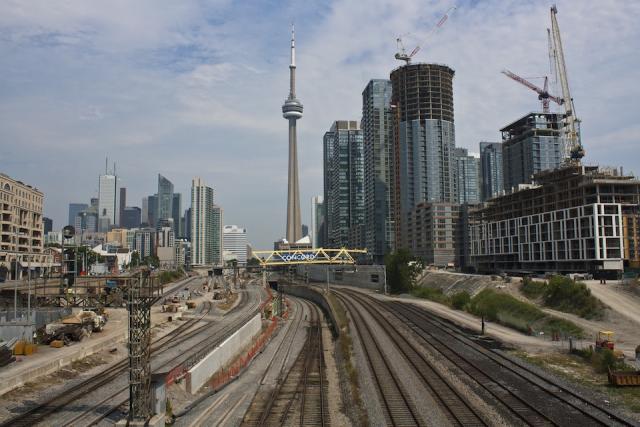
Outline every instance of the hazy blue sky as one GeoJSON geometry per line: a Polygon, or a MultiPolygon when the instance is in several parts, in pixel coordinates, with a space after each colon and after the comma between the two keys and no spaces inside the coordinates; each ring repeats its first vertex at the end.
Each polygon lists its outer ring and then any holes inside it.
{"type": "MultiPolygon", "coordinates": [[[[86,202],[97,193],[98,174],[103,170],[105,156],[116,162],[131,205],[141,205],[141,198],[156,191],[157,172],[171,179],[188,204],[191,178],[198,175],[214,188],[216,202],[225,208],[225,223],[245,226],[255,247],[267,248],[285,232],[287,125],[279,109],[288,92],[289,24],[295,20],[298,40],[298,95],[305,107],[305,116],[298,122],[303,222],[310,224],[310,197],[322,193],[322,135],[336,119],[361,119],[361,92],[370,78],[386,78],[395,66],[396,35],[408,33],[404,42],[411,50],[453,3],[446,1],[198,1],[112,0],[108,1],[2,0],[0,4],[0,171],[45,191],[45,215],[52,217],[56,228],[66,223],[68,202],[86,202]]],[[[540,105],[535,95],[499,73],[505,67],[527,78],[548,74],[546,27],[550,25],[547,1],[462,1],[441,32],[431,38],[414,60],[447,64],[456,70],[454,85],[457,144],[477,153],[480,140],[498,140],[500,128],[540,105]]],[[[618,166],[640,173],[639,140],[640,1],[558,1],[559,19],[573,94],[587,152],[586,162],[618,166]]]]}

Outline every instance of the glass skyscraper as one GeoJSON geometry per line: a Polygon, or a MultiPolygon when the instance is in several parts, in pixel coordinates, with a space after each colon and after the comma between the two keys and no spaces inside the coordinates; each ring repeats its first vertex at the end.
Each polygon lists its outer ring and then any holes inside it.
{"type": "Polygon", "coordinates": [[[324,135],[325,157],[324,167],[325,183],[325,199],[328,246],[336,248],[343,247],[359,248],[364,247],[364,166],[363,137],[362,132],[357,121],[336,121],[324,135]]]}
{"type": "Polygon", "coordinates": [[[158,205],[158,215],[157,220],[162,219],[166,219],[173,218],[173,207],[174,187],[172,183],[166,178],[158,173],[158,191],[157,195],[158,197],[157,201],[158,205]]]}
{"type": "Polygon", "coordinates": [[[392,87],[390,80],[378,79],[371,79],[362,93],[363,107],[361,124],[363,136],[364,155],[365,227],[365,245],[376,262],[383,262],[385,254],[392,251],[395,246],[395,230],[392,186],[394,175],[393,131],[393,117],[391,105],[392,87]]]}
{"type": "Polygon", "coordinates": [[[564,159],[564,144],[562,136],[562,130],[564,114],[550,113],[530,113],[501,129],[503,143],[502,148],[504,189],[509,191],[521,184],[530,183],[534,174],[546,170],[559,168],[564,159]]]}
{"type": "Polygon", "coordinates": [[[101,232],[105,231],[109,231],[110,227],[119,224],[118,193],[118,176],[111,174],[107,174],[99,176],[99,191],[98,214],[98,218],[101,232]]]}
{"type": "Polygon", "coordinates": [[[482,182],[481,195],[481,200],[485,201],[500,194],[504,190],[503,173],[503,166],[502,143],[496,142],[480,142],[480,151],[481,173],[482,182]]]}
{"type": "Polygon", "coordinates": [[[464,148],[457,148],[454,150],[457,173],[457,191],[458,199],[457,203],[462,204],[474,204],[480,202],[480,187],[479,182],[480,170],[479,158],[468,154],[468,150],[464,148]]]}

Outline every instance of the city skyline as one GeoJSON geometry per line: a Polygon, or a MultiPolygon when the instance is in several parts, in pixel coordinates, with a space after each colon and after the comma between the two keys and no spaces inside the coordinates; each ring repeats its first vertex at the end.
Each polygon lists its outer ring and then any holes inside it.
{"type": "MultiPolygon", "coordinates": [[[[277,110],[289,83],[285,72],[289,57],[283,46],[289,38],[288,22],[292,16],[303,32],[298,31],[299,54],[297,64],[303,76],[296,91],[305,102],[306,116],[299,128],[300,188],[302,201],[322,192],[322,136],[328,123],[343,117],[359,117],[362,89],[371,78],[388,78],[390,71],[401,64],[394,60],[396,35],[408,32],[423,36],[443,8],[425,1],[394,6],[374,5],[362,17],[362,26],[381,29],[365,40],[340,16],[358,7],[351,2],[336,2],[330,7],[311,4],[270,9],[263,17],[241,6],[211,6],[201,18],[197,7],[189,3],[178,9],[155,10],[144,3],[125,23],[117,24],[118,8],[79,12],[72,8],[63,16],[35,7],[24,17],[10,6],[3,7],[0,27],[13,36],[0,42],[0,51],[12,66],[0,68],[0,103],[5,113],[0,138],[16,143],[2,145],[3,172],[39,188],[45,193],[45,215],[62,225],[70,202],[86,201],[97,196],[97,180],[105,154],[116,162],[130,206],[141,206],[143,195],[153,194],[156,174],[166,175],[175,185],[175,191],[187,195],[193,174],[198,174],[217,190],[219,204],[225,207],[225,215],[250,229],[256,248],[268,247],[281,234],[286,196],[286,131],[277,110]],[[205,18],[220,12],[226,26],[211,24],[205,18]],[[83,32],[91,19],[98,19],[100,31],[83,32]],[[80,61],[89,51],[98,59],[90,67],[80,61]],[[204,25],[194,34],[180,39],[204,19],[204,25]],[[154,105],[160,97],[172,102],[172,107],[154,105]],[[72,157],[74,168],[58,167],[72,157]],[[244,97],[256,100],[250,105],[237,102],[244,97]],[[247,31],[246,19],[259,23],[247,31]],[[137,23],[148,19],[147,31],[137,23]],[[112,60],[113,70],[102,65],[112,60]],[[38,64],[49,63],[46,71],[38,64]]],[[[444,29],[431,39],[414,61],[444,63],[455,69],[456,145],[477,154],[479,140],[498,141],[499,129],[528,112],[540,110],[537,97],[498,73],[506,67],[524,76],[542,76],[548,68],[546,53],[547,4],[515,5],[494,1],[481,3],[462,2],[444,29]],[[503,20],[514,22],[506,38],[503,20]]],[[[584,163],[623,166],[626,171],[640,172],[640,162],[632,150],[640,132],[631,115],[638,109],[639,89],[632,84],[637,62],[634,43],[623,43],[640,39],[635,23],[640,15],[638,5],[618,7],[597,2],[558,2],[572,88],[587,153],[584,163]],[[616,26],[593,35],[588,29],[605,19],[616,26]],[[609,149],[612,139],[617,143],[615,150],[609,149]]],[[[308,203],[302,203],[302,223],[311,221],[308,203]]]]}

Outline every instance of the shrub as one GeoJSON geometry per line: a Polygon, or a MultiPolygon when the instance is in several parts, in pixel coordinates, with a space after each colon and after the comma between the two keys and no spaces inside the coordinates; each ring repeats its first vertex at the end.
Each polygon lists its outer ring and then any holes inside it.
{"type": "Polygon", "coordinates": [[[526,297],[530,299],[534,299],[538,298],[542,296],[545,290],[546,286],[545,282],[534,281],[529,278],[524,278],[520,286],[520,290],[526,297]]]}
{"type": "Polygon", "coordinates": [[[510,295],[490,289],[485,289],[472,298],[466,309],[476,316],[484,316],[487,320],[496,322],[508,327],[525,332],[542,331],[546,334],[560,333],[566,336],[571,335],[577,338],[584,336],[581,328],[571,322],[548,315],[534,305],[520,300],[510,295]]]}
{"type": "Polygon", "coordinates": [[[588,319],[594,318],[599,319],[603,317],[603,313],[604,305],[596,298],[591,293],[591,292],[583,282],[576,282],[569,278],[562,276],[554,276],[549,281],[544,290],[543,299],[546,306],[562,311],[579,315],[581,317],[588,319]]]}
{"type": "Polygon", "coordinates": [[[470,294],[466,291],[462,291],[455,294],[451,297],[451,304],[454,309],[461,310],[465,308],[470,302],[471,298],[470,294]]]}
{"type": "Polygon", "coordinates": [[[450,305],[450,301],[448,297],[439,289],[426,287],[417,287],[412,290],[411,294],[417,297],[426,299],[447,305],[450,305]]]}
{"type": "Polygon", "coordinates": [[[159,279],[161,284],[165,284],[176,280],[180,278],[183,274],[181,270],[174,270],[170,271],[162,271],[159,275],[159,279]]]}

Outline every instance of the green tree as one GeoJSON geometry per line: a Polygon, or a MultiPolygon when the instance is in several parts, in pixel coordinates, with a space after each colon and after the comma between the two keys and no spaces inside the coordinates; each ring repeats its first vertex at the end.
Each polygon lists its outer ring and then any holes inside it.
{"type": "Polygon", "coordinates": [[[146,265],[151,266],[157,268],[159,267],[159,259],[157,256],[153,255],[146,257],[143,262],[146,265]]]}
{"type": "Polygon", "coordinates": [[[390,292],[395,293],[405,293],[410,291],[415,285],[415,279],[423,268],[422,261],[414,257],[407,249],[401,249],[393,253],[389,254],[385,257],[385,262],[387,273],[387,284],[390,292]]]}
{"type": "Polygon", "coordinates": [[[131,260],[129,265],[130,269],[132,267],[136,267],[140,265],[140,255],[138,251],[133,251],[131,256],[131,260]]]}

